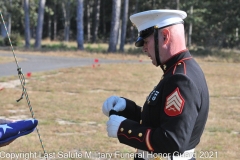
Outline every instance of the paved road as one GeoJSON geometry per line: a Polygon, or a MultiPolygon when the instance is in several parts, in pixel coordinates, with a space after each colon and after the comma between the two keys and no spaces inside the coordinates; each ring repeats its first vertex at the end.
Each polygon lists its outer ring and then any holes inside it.
{"type": "MultiPolygon", "coordinates": [[[[50,56],[37,55],[21,54],[16,54],[17,60],[18,58],[22,58],[25,60],[18,62],[20,67],[21,67],[23,71],[23,73],[34,72],[47,71],[59,69],[64,68],[75,67],[86,66],[90,66],[95,63],[94,62],[94,58],[77,58],[50,56]]],[[[16,61],[4,64],[0,64],[0,77],[11,76],[13,75],[17,75],[17,67],[15,62],[16,61]]],[[[99,59],[99,63],[103,64],[104,63],[131,63],[135,63],[139,61],[129,60],[115,60],[99,59]]],[[[4,53],[0,53],[0,56],[3,56],[12,57],[14,61],[14,59],[13,55],[9,53],[10,54],[4,53]]]]}

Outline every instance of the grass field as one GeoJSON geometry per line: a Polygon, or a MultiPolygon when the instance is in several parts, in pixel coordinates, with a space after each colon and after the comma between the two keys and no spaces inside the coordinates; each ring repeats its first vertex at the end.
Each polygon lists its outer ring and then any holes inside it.
{"type": "MultiPolygon", "coordinates": [[[[135,152],[135,149],[119,143],[117,139],[108,138],[106,130],[106,121],[109,119],[101,112],[102,104],[106,98],[112,95],[117,95],[126,97],[133,100],[139,105],[143,105],[146,97],[153,88],[158,82],[162,75],[162,71],[151,64],[144,64],[139,62],[138,64],[102,64],[98,67],[93,68],[89,66],[77,68],[63,69],[49,72],[39,73],[32,73],[31,78],[27,78],[27,82],[26,86],[36,119],[40,120],[38,127],[40,133],[46,150],[50,158],[57,154],[60,156],[70,159],[76,159],[72,153],[82,153],[83,159],[88,159],[86,153],[114,153],[116,152],[125,153],[135,152]]],[[[208,84],[210,92],[210,109],[209,116],[205,130],[200,143],[196,149],[198,155],[197,159],[209,159],[205,157],[214,154],[212,159],[227,160],[238,159],[240,156],[240,109],[239,105],[240,101],[240,64],[236,63],[228,63],[220,62],[216,59],[208,58],[198,58],[197,60],[201,66],[205,74],[208,84]]],[[[6,87],[0,91],[1,118],[18,119],[25,119],[31,117],[25,98],[18,103],[15,101],[21,96],[21,88],[19,85],[13,88],[6,87]]],[[[37,153],[37,157],[43,157],[40,143],[36,132],[18,139],[8,146],[1,148],[1,154],[10,152],[15,153],[37,153]]],[[[12,77],[0,78],[0,89],[2,82],[6,83],[12,80],[18,80],[17,76],[12,77]]],[[[133,56],[126,57],[121,55],[120,57],[111,56],[114,58],[139,59],[139,57],[133,56]]],[[[94,56],[91,54],[84,53],[88,56],[94,56]]],[[[93,156],[89,159],[98,159],[93,156]]]]}

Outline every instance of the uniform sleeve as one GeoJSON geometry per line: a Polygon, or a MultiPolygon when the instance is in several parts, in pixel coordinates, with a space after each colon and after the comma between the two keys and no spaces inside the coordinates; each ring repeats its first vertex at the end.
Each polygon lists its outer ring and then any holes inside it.
{"type": "Polygon", "coordinates": [[[162,94],[157,97],[158,101],[157,107],[161,107],[159,115],[160,117],[159,127],[153,128],[146,126],[141,125],[139,122],[135,122],[128,119],[122,122],[119,128],[118,133],[118,138],[120,142],[136,148],[156,153],[172,153],[176,151],[183,153],[187,148],[195,123],[201,103],[200,98],[200,94],[195,84],[185,75],[180,74],[176,74],[167,80],[165,84],[163,89],[162,94]]]}
{"type": "Polygon", "coordinates": [[[118,112],[118,115],[122,116],[128,119],[132,119],[131,120],[139,122],[141,118],[141,108],[143,108],[137,105],[136,104],[136,103],[126,98],[122,97],[123,98],[126,100],[126,108],[122,111],[118,112]]]}

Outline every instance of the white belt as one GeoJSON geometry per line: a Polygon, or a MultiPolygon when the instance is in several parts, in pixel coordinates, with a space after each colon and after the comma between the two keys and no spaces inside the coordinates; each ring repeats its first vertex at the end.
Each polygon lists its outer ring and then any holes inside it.
{"type": "MultiPolygon", "coordinates": [[[[152,154],[147,151],[139,150],[138,148],[137,152],[141,157],[142,158],[145,160],[171,160],[171,158],[170,154],[158,153],[160,154],[154,153],[152,154]]],[[[193,157],[195,157],[194,152],[195,149],[191,149],[186,151],[182,154],[178,152],[174,152],[175,156],[171,156],[173,157],[173,160],[188,160],[192,158],[193,157]]]]}

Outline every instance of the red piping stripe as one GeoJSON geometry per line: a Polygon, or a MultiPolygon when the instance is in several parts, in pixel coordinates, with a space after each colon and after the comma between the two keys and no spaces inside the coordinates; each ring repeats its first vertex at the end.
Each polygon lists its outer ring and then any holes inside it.
{"type": "MultiPolygon", "coordinates": [[[[185,58],[180,60],[176,63],[174,64],[177,64],[182,61],[191,59],[193,57],[187,57],[189,58],[185,58]]],[[[166,74],[174,65],[170,67],[164,74],[166,74]]]]}
{"type": "Polygon", "coordinates": [[[150,142],[150,135],[151,129],[148,129],[146,135],[146,144],[149,150],[150,151],[154,151],[154,150],[150,142]]]}

